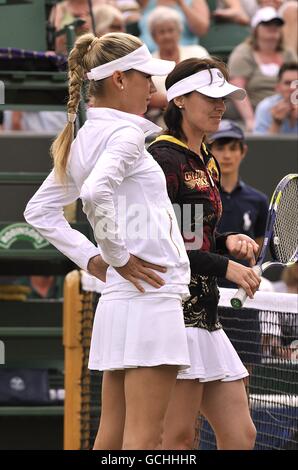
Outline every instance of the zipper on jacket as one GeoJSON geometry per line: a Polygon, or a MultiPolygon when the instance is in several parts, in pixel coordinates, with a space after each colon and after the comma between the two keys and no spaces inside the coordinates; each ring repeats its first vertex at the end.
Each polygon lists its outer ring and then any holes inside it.
{"type": "Polygon", "coordinates": [[[168,210],[167,212],[170,220],[170,237],[172,242],[176,248],[179,256],[180,258],[180,253],[179,249],[174,241],[172,237],[172,230],[173,228],[172,217],[168,210]]]}
{"type": "Polygon", "coordinates": [[[215,184],[211,175],[208,170],[207,168],[206,170],[207,174],[212,187],[214,188],[215,184]]]}

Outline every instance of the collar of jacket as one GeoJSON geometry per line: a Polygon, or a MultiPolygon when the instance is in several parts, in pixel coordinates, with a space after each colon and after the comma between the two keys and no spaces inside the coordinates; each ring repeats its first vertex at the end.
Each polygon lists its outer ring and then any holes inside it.
{"type": "MultiPolygon", "coordinates": [[[[149,147],[155,143],[160,141],[164,141],[173,143],[187,149],[191,151],[187,145],[185,143],[178,139],[172,136],[167,134],[163,134],[163,135],[158,136],[150,145],[149,147]]],[[[202,141],[202,148],[206,155],[209,153],[205,144],[202,141]]]]}
{"type": "Polygon", "coordinates": [[[111,108],[99,107],[92,107],[87,110],[87,120],[103,120],[107,121],[110,120],[114,122],[119,120],[128,121],[138,126],[144,133],[146,137],[154,133],[159,133],[162,129],[150,121],[146,119],[141,116],[129,113],[124,112],[116,109],[111,108]]]}

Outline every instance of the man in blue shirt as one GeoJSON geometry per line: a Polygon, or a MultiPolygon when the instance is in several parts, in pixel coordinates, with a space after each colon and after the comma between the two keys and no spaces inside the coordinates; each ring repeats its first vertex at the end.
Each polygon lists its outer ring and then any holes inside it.
{"type": "Polygon", "coordinates": [[[298,62],[293,62],[291,63],[285,63],[280,69],[278,76],[278,83],[276,87],[277,94],[264,99],[257,105],[255,116],[255,133],[270,134],[278,134],[282,133],[287,134],[298,135],[298,95],[297,91],[298,87],[298,62]]]}

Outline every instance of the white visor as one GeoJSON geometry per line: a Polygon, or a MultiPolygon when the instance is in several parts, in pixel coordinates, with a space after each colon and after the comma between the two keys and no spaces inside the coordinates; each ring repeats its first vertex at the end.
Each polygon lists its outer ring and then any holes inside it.
{"type": "Polygon", "coordinates": [[[127,71],[133,69],[147,74],[153,76],[159,76],[166,75],[171,72],[176,65],[174,61],[170,61],[153,58],[146,45],[142,45],[142,46],[130,53],[120,58],[91,69],[91,71],[87,73],[88,80],[101,80],[113,75],[114,71],[127,71]]]}
{"type": "Polygon", "coordinates": [[[246,95],[246,91],[231,84],[226,81],[221,71],[215,68],[203,70],[183,79],[176,83],[167,90],[167,98],[168,102],[179,96],[182,96],[193,91],[196,91],[207,96],[214,98],[219,98],[227,96],[230,96],[238,100],[243,100],[246,95]],[[212,73],[212,81],[210,75],[212,73]]]}

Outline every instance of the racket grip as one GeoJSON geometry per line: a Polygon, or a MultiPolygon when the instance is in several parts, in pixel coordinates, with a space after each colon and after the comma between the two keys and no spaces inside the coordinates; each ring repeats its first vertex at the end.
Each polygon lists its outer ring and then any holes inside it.
{"type": "Polygon", "coordinates": [[[235,309],[239,309],[242,308],[247,298],[247,295],[245,290],[241,287],[242,288],[239,288],[235,295],[232,298],[230,302],[232,307],[235,309]]]}
{"type": "MultiPolygon", "coordinates": [[[[242,308],[247,298],[247,295],[245,290],[241,287],[240,287],[236,293],[232,298],[230,302],[232,307],[236,309],[238,309],[242,308]]],[[[262,268],[258,265],[255,265],[252,269],[260,276],[262,272],[262,268]]]]}

